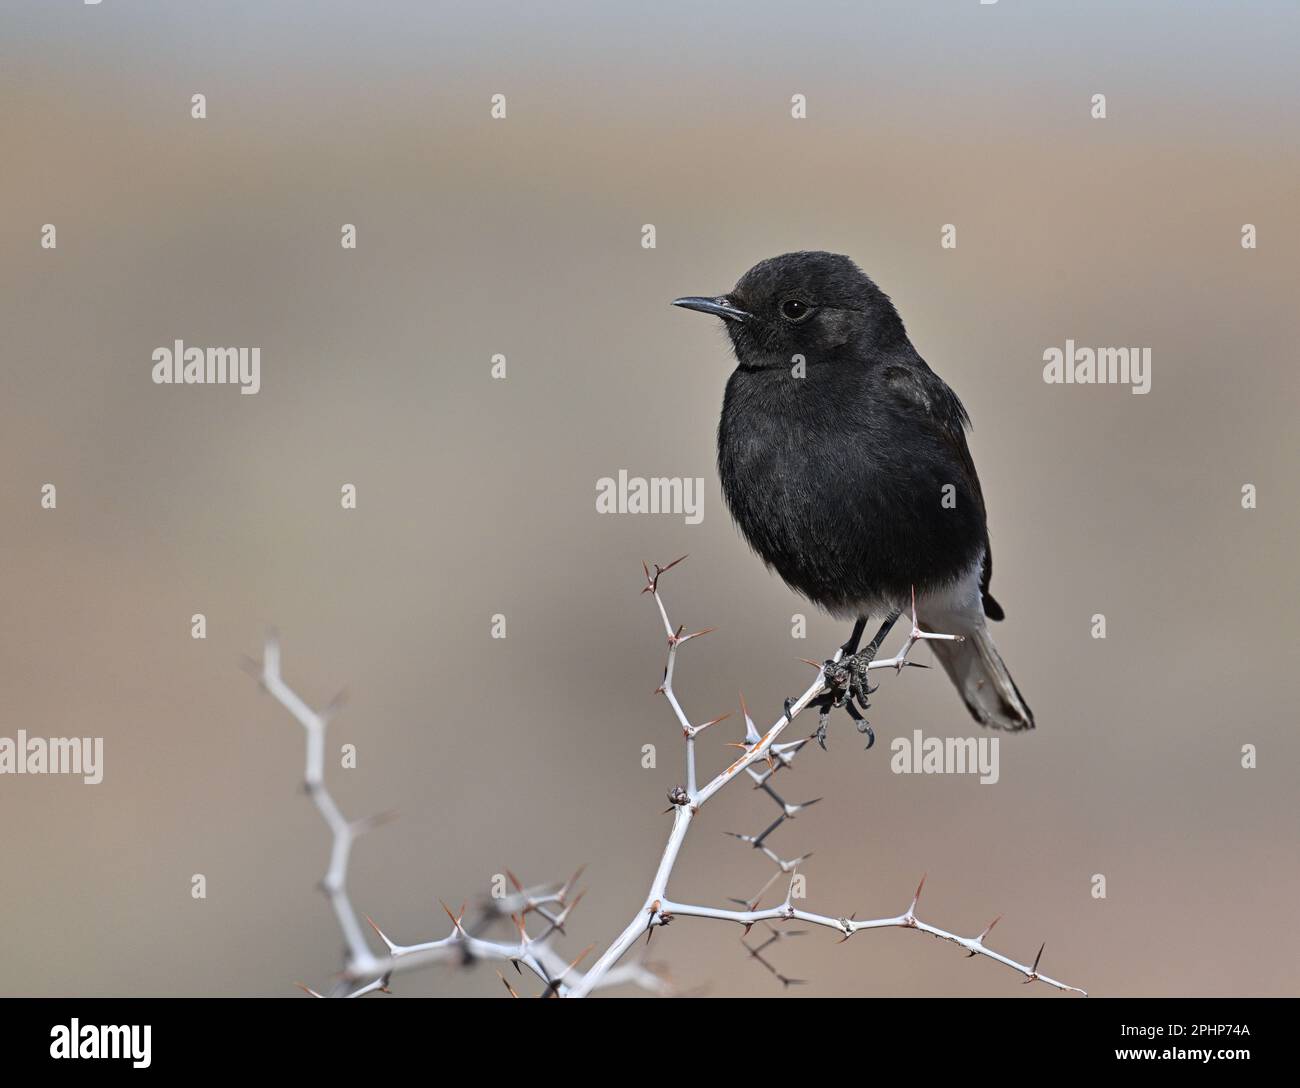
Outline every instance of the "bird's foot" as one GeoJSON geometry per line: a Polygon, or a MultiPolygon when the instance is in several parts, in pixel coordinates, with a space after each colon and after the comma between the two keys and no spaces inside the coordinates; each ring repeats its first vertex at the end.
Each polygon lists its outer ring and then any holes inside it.
{"type": "Polygon", "coordinates": [[[833,698],[828,696],[818,701],[819,713],[818,725],[810,737],[825,751],[829,750],[827,744],[830,713],[832,709],[843,707],[854,721],[858,732],[867,736],[866,749],[870,749],[875,743],[875,734],[866,718],[846,693],[833,698]]]}
{"type": "Polygon", "coordinates": [[[834,705],[832,699],[828,696],[820,699],[815,704],[819,709],[818,725],[814,732],[811,736],[823,751],[827,751],[828,728],[830,711],[834,705]]]}
{"type": "Polygon", "coordinates": [[[878,685],[871,685],[869,678],[870,668],[898,614],[894,611],[885,621],[875,636],[866,647],[824,664],[824,675],[829,688],[829,708],[844,707],[853,720],[859,732],[867,737],[867,750],[874,745],[875,735],[864,714],[870,707],[869,697],[878,689],[878,685]]]}
{"type": "Polygon", "coordinates": [[[866,621],[864,617],[859,619],[848,642],[843,645],[839,655],[823,663],[822,672],[827,691],[814,702],[820,709],[819,725],[812,736],[825,750],[828,718],[831,710],[843,707],[854,721],[859,732],[869,738],[866,746],[869,750],[875,742],[875,735],[865,717],[865,711],[870,707],[869,698],[878,688],[868,681],[871,665],[900,613],[893,611],[888,615],[871,641],[861,650],[856,649],[866,621]]]}
{"type": "Polygon", "coordinates": [[[869,667],[879,648],[874,642],[861,650],[837,661],[833,659],[823,663],[824,675],[832,696],[831,706],[835,707],[852,705],[855,701],[864,712],[869,706],[869,696],[879,688],[869,683],[869,667]]]}
{"type": "Polygon", "coordinates": [[[875,743],[875,734],[865,717],[854,705],[851,699],[844,704],[850,716],[854,720],[859,733],[864,734],[867,738],[866,750],[870,749],[875,743]]]}
{"type": "MultiPolygon", "coordinates": [[[[818,725],[809,738],[816,741],[823,751],[827,751],[828,730],[830,713],[833,708],[844,705],[843,699],[837,699],[834,693],[828,693],[811,701],[807,706],[818,708],[818,725]]],[[[792,710],[793,706],[792,700],[786,699],[784,706],[785,712],[788,720],[793,720],[792,710]]]]}

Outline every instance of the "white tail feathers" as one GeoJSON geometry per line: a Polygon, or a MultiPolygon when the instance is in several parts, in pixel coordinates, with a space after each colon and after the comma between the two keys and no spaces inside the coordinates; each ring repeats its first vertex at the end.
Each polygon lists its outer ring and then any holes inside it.
{"type": "Polygon", "coordinates": [[[1035,724],[1033,715],[1015,684],[988,632],[983,616],[979,614],[960,627],[942,626],[933,629],[963,634],[964,641],[932,641],[930,646],[962,696],[972,716],[985,726],[1013,731],[1032,729],[1035,724]]]}

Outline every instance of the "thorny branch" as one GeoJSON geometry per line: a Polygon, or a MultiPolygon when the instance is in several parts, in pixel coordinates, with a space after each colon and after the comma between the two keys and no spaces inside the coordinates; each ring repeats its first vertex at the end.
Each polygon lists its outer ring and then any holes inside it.
{"type": "MultiPolygon", "coordinates": [[[[274,633],[267,639],[261,663],[250,662],[264,689],[302,725],[307,733],[305,786],[333,836],[329,866],[320,886],[331,904],[346,945],[344,968],[328,996],[360,997],[373,992],[388,992],[392,976],[432,964],[466,964],[481,960],[512,963],[518,972],[526,968],[543,983],[543,996],[568,995],[577,976],[576,966],[590,949],[569,963],[550,945],[554,935],[564,933],[568,917],[583,895],[574,891],[581,869],[562,885],[525,886],[507,870],[514,892],[484,901],[474,922],[465,922],[466,906],[455,913],[443,903],[452,931],[443,938],[406,946],[393,941],[367,916],[365,920],[387,950],[382,955],[373,954],[346,888],[350,849],[359,835],[391,819],[388,815],[352,822],[345,819],[324,782],[325,735],[329,719],[342,701],[336,698],[324,711],[316,712],[281,678],[279,641],[274,633]],[[508,920],[518,936],[510,941],[488,940],[480,935],[502,920],[508,920]],[[537,916],[539,932],[529,934],[529,916],[537,916]]],[[[631,984],[661,995],[672,992],[668,981],[651,965],[633,961],[601,977],[600,988],[631,984]]],[[[327,996],[300,983],[299,987],[312,996],[327,996]]]]}
{"type": "MultiPolygon", "coordinates": [[[[272,634],[256,672],[263,686],[307,731],[306,787],[333,836],[330,864],[321,886],[332,906],[347,945],[344,968],[329,996],[359,997],[372,992],[388,992],[392,976],[433,963],[468,963],[477,960],[505,961],[527,969],[543,983],[542,996],[585,996],[599,989],[632,983],[658,995],[674,992],[659,970],[640,962],[619,963],[635,943],[682,915],[741,924],[744,950],[787,987],[804,981],[783,976],[763,954],[772,944],[804,933],[778,928],[782,923],[799,922],[838,931],[843,942],[865,929],[902,928],[929,934],[1013,968],[1028,983],[1038,981],[1063,991],[1087,992],[1038,972],[1043,947],[1028,966],[987,947],[984,942],[1001,914],[974,937],[963,937],[922,921],[915,912],[926,880],[923,876],[905,913],[876,919],[821,915],[794,906],[798,866],[811,855],[784,860],[766,844],[768,837],[784,822],[821,799],[791,804],[774,790],[771,779],[813,738],[777,741],[794,719],[812,704],[825,708],[838,696],[821,665],[813,682],[766,732],[760,733],[741,699],[746,730],[740,756],[701,787],[697,779],[695,739],[704,730],[728,718],[726,714],[696,725],[691,722],[672,689],[678,651],[683,644],[714,631],[713,627],[687,634],[670,622],[659,588],[660,577],[686,557],[646,572],[643,592],[652,594],[667,635],[668,655],[659,692],[667,698],[686,740],[686,784],[669,791],[674,824],[645,900],[624,930],[585,973],[577,968],[592,946],[567,963],[550,944],[582,896],[572,897],[580,871],[564,884],[526,888],[510,873],[514,894],[485,902],[475,923],[465,924],[465,906],[456,914],[443,904],[453,929],[445,938],[412,945],[397,944],[366,918],[387,951],[382,956],[372,953],[346,890],[349,849],[359,834],[387,820],[386,816],[352,823],[345,819],[323,783],[325,730],[337,702],[315,713],[281,678],[278,641],[272,634]],[[675,902],[667,896],[668,883],[691,824],[705,802],[743,773],[779,807],[779,816],[756,836],[730,834],[766,855],[777,868],[758,893],[736,910],[675,902]],[[782,903],[760,910],[759,903],[774,882],[785,874],[791,875],[782,903]],[[508,917],[519,935],[512,941],[487,940],[479,934],[508,917]],[[756,946],[744,942],[755,925],[764,925],[767,937],[756,946]],[[529,914],[540,919],[539,933],[528,933],[529,914]]],[[[871,660],[867,668],[901,670],[911,664],[907,657],[918,642],[956,636],[920,631],[913,606],[909,636],[893,658],[871,660]]],[[[519,996],[505,976],[501,976],[508,993],[519,996]]],[[[309,995],[325,995],[299,984],[309,995]]]]}
{"type": "MultiPolygon", "coordinates": [[[[789,764],[810,738],[783,743],[777,741],[796,716],[812,704],[836,694],[827,682],[825,666],[819,666],[816,678],[803,694],[787,704],[787,711],[761,735],[745,709],[746,736],[741,756],[701,787],[697,787],[694,745],[695,736],[722,718],[693,726],[673,691],[673,680],[679,647],[713,629],[683,635],[684,627],[673,628],[658,586],[662,575],[683,560],[678,559],[664,567],[645,570],[646,584],[642,592],[651,594],[658,608],[668,640],[668,657],[660,691],[666,696],[686,736],[687,785],[669,793],[674,805],[674,821],[665,850],[642,908],[615,941],[573,987],[572,996],[584,996],[596,988],[637,939],[679,916],[702,917],[742,924],[746,936],[757,923],[797,921],[840,931],[845,941],[862,930],[898,927],[917,930],[960,945],[970,956],[985,955],[1025,975],[1025,982],[1041,981],[1058,989],[1081,993],[1086,992],[1038,972],[1042,948],[1029,967],[986,947],[984,941],[997,918],[975,937],[965,938],[921,921],[915,912],[924,882],[924,876],[908,909],[898,916],[868,920],[826,916],[796,908],[792,902],[798,865],[804,858],[784,861],[766,847],[765,840],[778,825],[815,801],[792,806],[772,789],[770,778],[789,764]],[[760,911],[757,903],[777,874],[743,910],[730,910],[675,902],[667,896],[668,882],[692,821],[708,799],[740,776],[743,771],[779,805],[782,815],[757,837],[736,836],[762,850],[777,866],[777,873],[793,874],[783,903],[760,911]]],[[[918,642],[954,636],[920,631],[913,606],[910,632],[902,647],[892,658],[872,660],[867,668],[901,670],[909,664],[908,655],[918,642]]],[[[799,981],[779,975],[761,954],[772,941],[793,935],[772,928],[772,936],[759,947],[745,947],[787,986],[799,981]]]]}

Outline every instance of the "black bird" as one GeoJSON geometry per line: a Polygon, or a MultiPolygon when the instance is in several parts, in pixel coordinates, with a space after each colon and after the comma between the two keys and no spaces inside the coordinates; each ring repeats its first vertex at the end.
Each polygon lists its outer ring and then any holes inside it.
{"type": "Polygon", "coordinates": [[[973,716],[984,725],[1011,730],[1032,729],[1035,720],[990,638],[985,619],[1002,620],[1004,611],[989,594],[991,559],[983,496],[964,432],[970,421],[959,399],[917,353],[890,298],[847,257],[823,252],[797,252],[763,261],[747,272],[728,295],[678,298],[672,304],[723,318],[739,364],[727,384],[718,437],[718,462],[726,503],[750,545],[792,588],[835,616],[856,622],[846,649],[857,696],[865,695],[865,670],[900,611],[910,609],[913,591],[922,629],[965,636],[963,640],[930,642],[973,716]],[[878,635],[859,652],[861,634],[872,615],[884,620],[878,635]]]}

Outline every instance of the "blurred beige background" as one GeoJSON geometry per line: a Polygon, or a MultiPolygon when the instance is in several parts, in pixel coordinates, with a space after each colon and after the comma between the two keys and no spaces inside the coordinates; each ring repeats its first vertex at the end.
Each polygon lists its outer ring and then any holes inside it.
{"type": "MultiPolygon", "coordinates": [[[[1046,940],[1043,970],[1100,994],[1279,994],[1296,992],[1296,484],[1297,12],[1293,5],[1065,4],[657,4],[638,15],[597,4],[76,2],[5,4],[0,42],[0,319],[6,334],[0,440],[4,572],[0,579],[0,734],[104,736],[105,782],[0,777],[0,994],[281,994],[330,980],[342,942],[315,884],[326,864],[326,833],[300,789],[302,732],[237,666],[273,623],[283,631],[286,677],[319,706],[343,686],[352,696],[330,739],[359,746],[359,768],[331,776],[350,815],[400,808],[403,820],[360,842],[351,874],[355,903],[402,941],[444,935],[439,897],[458,904],[507,866],[533,882],[589,865],[567,949],[610,941],[641,902],[668,829],[664,791],[682,779],[679,731],[658,697],[663,632],[640,583],[640,561],[691,557],[664,585],[674,620],[721,630],[684,650],[678,691],[697,720],[736,709],[738,690],[769,720],[846,632],[821,616],[792,641],[791,614],[809,610],[751,556],[723,510],[712,456],[728,356],[720,332],[666,305],[675,295],[723,291],[755,260],[798,247],[849,252],[894,298],[921,353],[966,401],[991,517],[1002,650],[1039,719],[1036,734],[1003,738],[1000,783],[890,774],[888,740],[899,734],[970,735],[975,729],[943,675],[916,671],[884,682],[872,719],[881,741],[870,754],[838,714],[828,755],[808,751],[781,787],[789,799],[827,798],[771,840],[784,857],[811,850],[808,907],[830,913],[895,914],[927,871],[923,918],[967,934],[1004,912],[993,946],[1025,960],[1046,940]],[[152,385],[150,353],[173,342],[262,347],[262,391],[152,385]],[[1153,391],[1043,384],[1042,351],[1065,342],[1152,348],[1153,391]],[[618,473],[705,477],[705,520],[595,514],[595,479],[618,473]],[[358,225],[359,249],[339,248],[340,224],[358,225]],[[508,95],[508,120],[489,119],[491,94],[508,95]],[[791,94],[808,95],[808,120],[790,120],[791,94]],[[508,356],[509,380],[489,379],[492,354],[508,356]],[[208,615],[208,640],[190,639],[192,613],[208,615]],[[658,769],[640,769],[642,744],[659,745],[658,769]],[[1259,249],[1240,248],[1241,224],[1257,224],[1259,249]],[[1091,94],[1107,94],[1107,120],[1089,118],[1091,94]],[[44,482],[58,485],[57,511],[39,508],[44,482]],[[358,510],[339,509],[345,482],[359,487],[358,510]],[[942,224],[958,225],[958,249],[939,248],[942,224]],[[208,899],[189,898],[192,873],[207,875],[208,899]],[[1258,745],[1258,769],[1240,769],[1242,744],[1258,745]],[[58,226],[58,250],[38,246],[45,222],[58,226]],[[657,225],[658,249],[640,248],[641,224],[657,225]],[[1241,510],[1242,484],[1258,487],[1259,509],[1241,510]],[[508,616],[508,640],[488,637],[496,612],[508,616]],[[196,92],[207,94],[208,120],[188,116],[196,92]]],[[[841,943],[822,931],[773,951],[802,994],[1054,996],[941,943],[892,930],[841,943]]],[[[718,904],[756,891],[770,867],[721,831],[758,832],[772,815],[764,797],[737,788],[712,801],[695,826],[672,885],[675,897],[718,904]]],[[[681,984],[723,994],[780,993],[726,925],[682,919],[651,946],[681,984]]],[[[500,994],[491,969],[413,974],[401,994],[500,994]]],[[[700,742],[708,770],[728,759],[731,721],[700,742]]]]}

